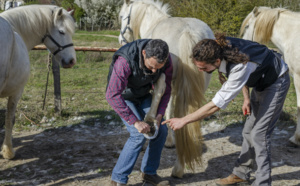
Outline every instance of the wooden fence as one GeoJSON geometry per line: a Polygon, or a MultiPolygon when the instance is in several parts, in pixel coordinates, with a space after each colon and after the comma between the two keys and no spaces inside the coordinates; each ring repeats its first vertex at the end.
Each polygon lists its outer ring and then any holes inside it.
{"type": "MultiPolygon", "coordinates": [[[[59,64],[53,57],[52,59],[52,70],[54,81],[54,99],[55,111],[57,115],[61,115],[62,108],[61,103],[61,94],[60,75],[60,69],[59,64]]],[[[115,52],[119,49],[117,48],[96,47],[84,47],[74,46],[75,51],[100,52],[115,52]]],[[[42,45],[37,45],[31,50],[47,50],[46,46],[42,45]]],[[[50,52],[49,55],[51,55],[50,52]]]]}

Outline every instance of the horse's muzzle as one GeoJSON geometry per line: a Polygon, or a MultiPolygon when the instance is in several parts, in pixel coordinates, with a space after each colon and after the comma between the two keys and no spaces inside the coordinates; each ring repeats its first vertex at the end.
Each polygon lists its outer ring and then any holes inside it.
{"type": "Polygon", "coordinates": [[[63,58],[62,63],[62,67],[65,68],[71,68],[76,64],[76,60],[74,59],[72,59],[68,62],[66,62],[63,58]]]}

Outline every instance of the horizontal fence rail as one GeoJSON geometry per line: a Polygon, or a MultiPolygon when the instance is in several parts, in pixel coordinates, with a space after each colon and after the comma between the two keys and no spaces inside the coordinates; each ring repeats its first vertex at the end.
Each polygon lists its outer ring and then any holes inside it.
{"type": "MultiPolygon", "coordinates": [[[[88,47],[74,46],[75,51],[87,51],[102,52],[115,52],[120,48],[115,48],[99,47],[88,47]]],[[[35,46],[32,50],[47,50],[46,46],[44,45],[39,45],[35,46]]]]}

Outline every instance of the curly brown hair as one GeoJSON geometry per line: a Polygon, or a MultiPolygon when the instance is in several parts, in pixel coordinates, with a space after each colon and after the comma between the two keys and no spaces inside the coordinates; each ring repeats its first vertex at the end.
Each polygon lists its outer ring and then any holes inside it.
{"type": "Polygon", "coordinates": [[[232,48],[232,47],[226,39],[225,34],[221,33],[219,33],[215,35],[216,39],[215,40],[211,39],[206,39],[202,40],[195,45],[192,52],[192,59],[196,61],[203,61],[209,64],[213,64],[215,63],[217,59],[224,59],[228,62],[235,63],[246,63],[249,61],[249,57],[245,54],[244,53],[240,53],[238,49],[236,48],[232,48]]]}

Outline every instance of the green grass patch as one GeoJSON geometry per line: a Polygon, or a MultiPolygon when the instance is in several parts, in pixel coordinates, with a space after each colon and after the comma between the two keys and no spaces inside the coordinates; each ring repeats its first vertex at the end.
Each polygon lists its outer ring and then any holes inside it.
{"type": "Polygon", "coordinates": [[[75,33],[75,35],[80,34],[87,34],[92,35],[90,34],[105,35],[113,35],[117,36],[121,33],[120,32],[119,30],[109,30],[93,31],[89,31],[77,30],[75,33]]]}
{"type": "Polygon", "coordinates": [[[79,35],[75,34],[73,37],[74,40],[84,40],[86,42],[92,42],[96,41],[107,42],[114,42],[118,41],[118,38],[111,37],[99,35],[87,35],[89,34],[79,35]]]}

